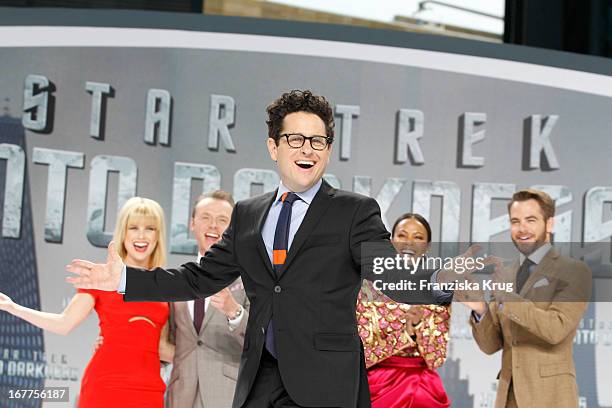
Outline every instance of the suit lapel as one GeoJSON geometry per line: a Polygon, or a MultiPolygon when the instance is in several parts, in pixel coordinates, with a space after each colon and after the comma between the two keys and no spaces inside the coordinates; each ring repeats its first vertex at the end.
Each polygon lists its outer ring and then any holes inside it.
{"type": "MultiPolygon", "coordinates": [[[[200,330],[199,336],[201,337],[204,332],[206,331],[205,329],[210,321],[214,314],[218,312],[215,307],[211,305],[210,300],[208,306],[206,310],[202,326],[200,330]]],[[[195,329],[194,327],[194,331],[195,333],[195,329]]]]}
{"type": "Polygon", "coordinates": [[[555,250],[551,248],[542,259],[540,263],[536,267],[527,280],[519,294],[524,297],[537,281],[541,278],[547,276],[547,271],[551,271],[554,261],[558,256],[555,250]]]}
{"type": "Polygon", "coordinates": [[[187,302],[174,302],[176,315],[174,319],[184,321],[189,328],[189,332],[197,339],[198,335],[196,331],[193,323],[193,319],[190,314],[188,308],[187,302]]]}
{"type": "Polygon", "coordinates": [[[284,276],[285,272],[296,256],[302,246],[318,224],[331,203],[331,199],[336,191],[327,183],[323,180],[321,187],[315,196],[308,209],[302,222],[295,235],[283,266],[279,274],[281,279],[284,276]]]}
{"type": "Polygon", "coordinates": [[[273,268],[262,237],[262,230],[271,207],[277,194],[277,189],[274,192],[266,194],[262,196],[255,213],[259,215],[257,221],[257,229],[255,232],[256,246],[269,274],[276,280],[276,275],[273,268]]]}

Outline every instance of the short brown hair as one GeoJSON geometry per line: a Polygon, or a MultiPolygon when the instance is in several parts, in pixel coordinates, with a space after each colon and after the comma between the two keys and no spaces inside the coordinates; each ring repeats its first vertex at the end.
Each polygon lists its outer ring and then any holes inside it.
{"type": "Polygon", "coordinates": [[[526,201],[532,199],[538,202],[539,205],[544,216],[545,221],[552,217],[554,217],[555,213],[555,203],[553,199],[546,193],[542,191],[529,188],[520,190],[514,193],[511,200],[508,204],[508,211],[510,212],[511,205],[515,202],[519,202],[526,201]]]}
{"type": "Polygon", "coordinates": [[[308,112],[316,115],[325,123],[326,135],[333,143],[334,133],[334,117],[332,109],[329,103],[325,97],[313,94],[310,90],[292,90],[281,95],[278,99],[274,101],[267,107],[268,119],[266,122],[268,126],[268,137],[274,139],[278,145],[284,117],[291,113],[300,112],[308,112]]]}
{"type": "Polygon", "coordinates": [[[194,218],[197,205],[204,199],[209,198],[220,200],[228,202],[231,205],[232,209],[235,205],[234,199],[230,193],[223,190],[216,190],[211,192],[200,194],[195,200],[193,206],[192,213],[191,217],[194,218]]]}

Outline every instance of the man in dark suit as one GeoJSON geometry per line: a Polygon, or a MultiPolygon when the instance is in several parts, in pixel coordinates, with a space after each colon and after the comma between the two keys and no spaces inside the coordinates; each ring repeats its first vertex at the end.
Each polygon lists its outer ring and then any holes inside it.
{"type": "MultiPolygon", "coordinates": [[[[107,264],[76,260],[67,269],[79,276],[68,279],[74,286],[124,291],[126,301],[166,301],[187,300],[215,294],[241,276],[251,306],[233,407],[343,407],[370,406],[362,346],[358,336],[355,315],[356,300],[362,278],[394,280],[407,277],[405,271],[386,271],[379,275],[372,274],[371,259],[363,244],[378,243],[389,257],[395,253],[380,215],[380,208],[374,199],[333,188],[322,179],[332,151],[333,133],[333,112],[327,100],[308,91],[293,91],[284,94],[267,108],[269,135],[267,145],[271,158],[277,162],[281,182],[277,191],[236,203],[230,224],[221,241],[211,247],[200,264],[188,263],[176,269],[146,271],[125,267],[110,244],[107,264]]],[[[433,303],[431,291],[392,291],[384,292],[401,302],[433,303]]],[[[432,273],[423,271],[410,277],[429,279],[432,273]]]]}

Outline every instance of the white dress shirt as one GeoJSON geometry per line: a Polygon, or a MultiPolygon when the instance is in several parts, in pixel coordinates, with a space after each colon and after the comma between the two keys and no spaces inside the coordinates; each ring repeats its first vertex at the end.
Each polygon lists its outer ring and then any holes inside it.
{"type": "MultiPolygon", "coordinates": [[[[237,318],[233,319],[228,319],[228,325],[230,330],[235,330],[239,325],[244,315],[244,309],[237,318]]],[[[186,302],[188,310],[192,320],[193,320],[194,316],[194,300],[190,300],[186,302]]],[[[210,297],[205,297],[205,313],[207,313],[210,302],[210,297]]],[[[199,252],[198,255],[197,262],[200,263],[202,256],[199,252]]],[[[241,309],[242,309],[242,305],[239,305],[241,309]]]]}

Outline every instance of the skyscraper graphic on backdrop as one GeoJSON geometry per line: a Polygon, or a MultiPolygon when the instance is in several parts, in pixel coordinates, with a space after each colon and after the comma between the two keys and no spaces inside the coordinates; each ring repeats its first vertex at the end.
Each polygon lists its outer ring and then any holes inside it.
{"type": "Polygon", "coordinates": [[[451,401],[451,406],[454,408],[474,408],[474,396],[469,393],[469,380],[460,378],[460,370],[461,360],[453,357],[449,349],[449,354],[443,365],[437,369],[438,373],[443,381],[444,387],[451,401]]]}
{"type": "MultiPolygon", "coordinates": [[[[10,296],[15,302],[34,309],[40,309],[40,300],[33,227],[33,221],[28,179],[26,173],[23,196],[19,237],[5,237],[0,234],[0,290],[10,296]]],[[[38,389],[44,386],[44,378],[35,372],[35,374],[24,372],[18,369],[18,362],[41,362],[41,354],[44,350],[43,335],[41,330],[4,312],[0,312],[0,362],[2,369],[0,376],[0,395],[6,396],[9,389],[38,389]]],[[[0,117],[0,145],[7,144],[19,146],[26,152],[24,129],[20,120],[5,115],[0,117]]],[[[0,214],[4,216],[5,191],[10,195],[18,193],[14,191],[7,191],[7,160],[0,159],[0,214]]],[[[31,399],[11,400],[5,399],[0,402],[1,408],[41,407],[41,400],[31,399]]]]}
{"type": "MultiPolygon", "coordinates": [[[[595,358],[596,344],[592,344],[588,342],[580,344],[575,343],[573,352],[576,365],[576,376],[580,395],[586,398],[586,408],[607,408],[599,404],[597,384],[598,386],[595,358]]],[[[590,303],[588,308],[583,317],[586,328],[589,321],[596,321],[595,310],[595,303],[590,303]]]]}

